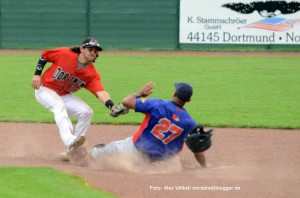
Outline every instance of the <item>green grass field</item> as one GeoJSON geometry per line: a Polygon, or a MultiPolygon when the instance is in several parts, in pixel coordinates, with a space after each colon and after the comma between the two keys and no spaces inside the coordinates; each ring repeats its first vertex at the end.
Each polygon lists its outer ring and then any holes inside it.
{"type": "Polygon", "coordinates": [[[21,168],[7,167],[0,167],[0,197],[11,198],[43,198],[87,198],[111,198],[116,197],[109,193],[98,190],[90,185],[79,177],[73,176],[66,173],[59,172],[50,168],[25,167],[21,168]]]}
{"type": "MultiPolygon", "coordinates": [[[[300,78],[299,57],[201,57],[150,55],[141,56],[119,55],[103,55],[96,61],[96,66],[101,74],[103,83],[115,103],[119,103],[128,94],[136,91],[148,81],[156,82],[156,87],[151,97],[166,99],[170,99],[174,91],[174,82],[184,81],[193,85],[194,91],[192,102],[187,104],[186,108],[200,125],[215,127],[239,127],[300,129],[300,94],[299,90],[300,78]]],[[[34,91],[31,87],[31,81],[39,55],[0,55],[1,88],[0,107],[1,111],[0,122],[41,122],[54,123],[53,115],[37,103],[34,96],[34,91]]],[[[111,197],[112,195],[98,191],[89,186],[85,182],[78,178],[46,168],[16,168],[0,167],[0,197],[111,197]]],[[[80,90],[77,95],[89,104],[94,111],[93,124],[139,124],[143,117],[143,115],[132,112],[128,115],[114,118],[109,117],[107,108],[102,104],[91,94],[85,90],[80,90]]],[[[71,120],[76,122],[75,117],[71,120]]]]}
{"type": "MultiPolygon", "coordinates": [[[[156,87],[151,97],[166,99],[170,99],[174,91],[174,82],[184,81],[192,84],[194,88],[194,94],[192,98],[192,102],[187,104],[186,108],[199,124],[216,127],[242,127],[300,129],[300,94],[299,90],[300,78],[299,57],[219,57],[144,55],[101,55],[96,63],[97,69],[101,74],[103,83],[115,103],[119,103],[128,94],[136,91],[148,81],[156,82],[156,87]]],[[[53,115],[37,103],[34,96],[34,91],[31,87],[31,81],[39,55],[0,55],[1,82],[2,86],[0,101],[1,107],[0,121],[35,122],[54,122],[53,115]]],[[[109,110],[86,90],[82,89],[76,94],[89,104],[94,111],[93,124],[139,124],[143,116],[132,112],[128,115],[117,118],[108,117],[109,110]]],[[[74,122],[77,120],[72,118],[74,122]]]]}

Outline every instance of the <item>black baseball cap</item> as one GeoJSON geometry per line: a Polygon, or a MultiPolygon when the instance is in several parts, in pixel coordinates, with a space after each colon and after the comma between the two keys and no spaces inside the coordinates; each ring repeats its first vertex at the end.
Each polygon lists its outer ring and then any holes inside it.
{"type": "Polygon", "coordinates": [[[87,37],[87,38],[83,40],[85,41],[83,41],[81,46],[84,47],[88,47],[86,48],[91,47],[95,47],[99,50],[97,51],[102,51],[102,49],[99,42],[98,41],[98,40],[93,37],[87,37]]]}
{"type": "Polygon", "coordinates": [[[183,82],[179,82],[181,83],[175,83],[175,89],[176,87],[175,93],[178,98],[183,101],[189,101],[193,93],[193,89],[191,85],[187,83],[183,82]]]}

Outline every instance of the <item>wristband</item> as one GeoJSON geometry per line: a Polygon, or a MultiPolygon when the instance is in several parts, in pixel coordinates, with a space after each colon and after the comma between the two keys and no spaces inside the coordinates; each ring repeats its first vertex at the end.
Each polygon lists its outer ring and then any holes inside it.
{"type": "Polygon", "coordinates": [[[109,100],[108,100],[105,102],[105,106],[110,109],[114,106],[114,104],[110,98],[109,100]]]}
{"type": "Polygon", "coordinates": [[[36,68],[35,75],[41,75],[42,73],[42,71],[47,62],[44,58],[43,60],[43,56],[42,58],[41,56],[37,64],[36,68]]]}

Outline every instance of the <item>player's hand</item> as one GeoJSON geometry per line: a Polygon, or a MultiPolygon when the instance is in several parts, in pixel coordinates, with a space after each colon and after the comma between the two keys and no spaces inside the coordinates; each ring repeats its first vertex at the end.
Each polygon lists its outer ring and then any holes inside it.
{"type": "Polygon", "coordinates": [[[145,97],[149,96],[152,92],[152,91],[155,87],[155,83],[151,82],[149,82],[145,85],[144,85],[139,92],[139,94],[141,97],[145,97]]]}
{"type": "Polygon", "coordinates": [[[129,109],[125,107],[121,104],[122,105],[114,105],[111,109],[111,111],[110,116],[115,117],[119,117],[117,116],[129,113],[129,109]]]}
{"type": "Polygon", "coordinates": [[[32,87],[35,89],[39,89],[41,85],[41,76],[39,75],[34,75],[32,79],[32,87]]]}

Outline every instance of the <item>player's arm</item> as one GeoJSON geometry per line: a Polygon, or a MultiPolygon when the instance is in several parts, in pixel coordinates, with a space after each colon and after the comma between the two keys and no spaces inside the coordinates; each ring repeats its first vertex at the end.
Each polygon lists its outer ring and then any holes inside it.
{"type": "Polygon", "coordinates": [[[111,109],[114,105],[113,101],[112,101],[110,96],[108,92],[104,90],[102,91],[100,91],[96,92],[96,95],[101,102],[108,108],[111,109]]]}
{"type": "Polygon", "coordinates": [[[211,129],[207,131],[204,131],[204,127],[202,125],[198,125],[192,129],[188,134],[184,141],[188,148],[193,152],[196,159],[202,167],[207,167],[206,159],[204,153],[204,151],[208,150],[211,146],[212,145],[211,136],[215,133],[214,129],[211,129]]]}
{"type": "Polygon", "coordinates": [[[206,159],[204,153],[205,152],[197,152],[199,153],[194,153],[194,155],[196,159],[202,167],[205,167],[203,168],[207,167],[206,159]]]}
{"type": "Polygon", "coordinates": [[[152,92],[153,88],[155,88],[155,84],[153,82],[149,82],[141,88],[138,92],[131,94],[130,94],[123,99],[122,102],[122,103],[126,108],[131,109],[135,109],[136,105],[136,98],[145,97],[149,96],[152,92]]]}
{"type": "Polygon", "coordinates": [[[41,84],[41,76],[43,69],[47,62],[42,56],[41,56],[39,60],[38,61],[34,75],[32,79],[32,87],[35,89],[39,89],[39,88],[41,84]]]}
{"type": "Polygon", "coordinates": [[[109,93],[104,90],[102,91],[96,92],[96,94],[99,99],[105,106],[111,110],[110,116],[111,115],[113,117],[118,117],[120,115],[129,113],[129,110],[125,107],[121,105],[114,104],[114,103],[111,99],[109,93]]]}

